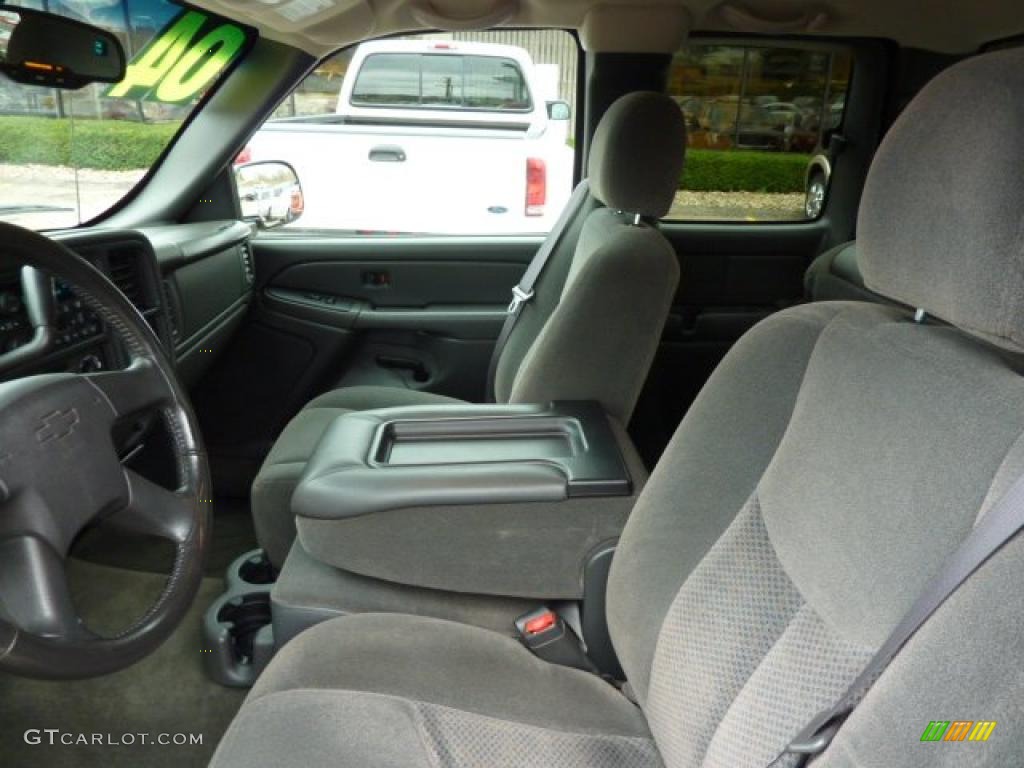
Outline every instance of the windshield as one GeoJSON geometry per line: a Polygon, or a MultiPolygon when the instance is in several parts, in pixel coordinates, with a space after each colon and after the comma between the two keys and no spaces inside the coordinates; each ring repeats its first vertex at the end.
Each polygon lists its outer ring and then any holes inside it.
{"type": "Polygon", "coordinates": [[[167,0],[16,0],[6,5],[33,8],[81,20],[109,30],[121,39],[129,65],[124,81],[114,84],[93,84],[74,91],[18,84],[0,75],[0,219],[36,230],[74,226],[97,217],[121,200],[146,174],[206,92],[213,88],[231,63],[245,51],[249,32],[205,12],[188,9],[167,0]]]}

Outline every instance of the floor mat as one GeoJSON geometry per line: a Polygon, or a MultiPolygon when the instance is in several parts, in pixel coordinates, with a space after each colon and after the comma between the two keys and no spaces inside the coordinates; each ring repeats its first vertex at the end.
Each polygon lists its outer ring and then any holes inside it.
{"type": "MultiPolygon", "coordinates": [[[[245,691],[221,687],[207,680],[203,674],[199,628],[203,611],[223,589],[222,578],[207,578],[183,624],[153,655],[125,671],[92,680],[68,682],[34,681],[0,675],[0,764],[6,768],[38,767],[53,768],[186,768],[206,766],[222,734],[244,698],[245,691]],[[48,745],[49,735],[40,733],[42,744],[27,744],[25,734],[28,729],[59,729],[62,734],[109,735],[108,741],[126,742],[125,734],[146,734],[155,741],[160,734],[201,736],[201,744],[167,745],[134,743],[130,745],[48,745]]],[[[69,560],[69,577],[76,604],[91,629],[107,633],[123,629],[150,607],[165,583],[162,576],[69,560]]]]}
{"type": "MultiPolygon", "coordinates": [[[[156,537],[125,533],[106,527],[95,527],[85,531],[75,543],[72,553],[76,558],[98,564],[120,568],[168,575],[173,564],[174,548],[170,542],[156,537]]],[[[206,567],[207,576],[222,577],[230,563],[238,556],[257,547],[249,505],[245,500],[218,498],[215,502],[213,512],[213,534],[211,538],[206,567]]]]}

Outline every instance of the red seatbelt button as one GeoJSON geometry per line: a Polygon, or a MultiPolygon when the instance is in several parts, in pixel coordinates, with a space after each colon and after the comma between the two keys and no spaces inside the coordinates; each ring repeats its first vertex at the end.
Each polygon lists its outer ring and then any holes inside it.
{"type": "Polygon", "coordinates": [[[526,621],[524,626],[524,630],[527,635],[536,635],[551,629],[557,624],[557,615],[552,611],[547,611],[526,621]]]}

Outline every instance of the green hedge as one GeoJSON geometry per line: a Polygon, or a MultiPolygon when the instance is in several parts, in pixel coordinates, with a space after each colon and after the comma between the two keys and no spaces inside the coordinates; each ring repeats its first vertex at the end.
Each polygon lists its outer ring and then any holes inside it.
{"type": "Polygon", "coordinates": [[[0,116],[0,163],[58,165],[104,170],[129,170],[149,168],[169,142],[179,127],[178,123],[145,124],[125,121],[76,119],[74,123],[74,141],[72,141],[72,125],[70,120],[17,116],[0,116]]]}
{"type": "Polygon", "coordinates": [[[741,150],[734,151],[722,150],[693,149],[688,151],[685,170],[679,188],[691,191],[727,191],[796,193],[804,191],[804,178],[810,155],[793,153],[741,150]]]}

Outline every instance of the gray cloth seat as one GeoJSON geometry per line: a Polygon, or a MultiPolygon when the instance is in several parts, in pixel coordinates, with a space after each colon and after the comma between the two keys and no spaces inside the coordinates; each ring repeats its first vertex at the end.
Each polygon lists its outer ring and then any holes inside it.
{"type": "Polygon", "coordinates": [[[338,416],[348,412],[410,405],[457,404],[463,401],[426,392],[395,387],[359,386],[331,390],[310,401],[288,424],[271,449],[254,482],[251,493],[253,519],[257,538],[277,568],[282,566],[296,534],[294,518],[290,513],[291,496],[308,461],[328,425],[338,416]]]}
{"type": "Polygon", "coordinates": [[[866,287],[858,265],[856,242],[850,241],[830,249],[816,257],[804,274],[805,297],[811,301],[885,301],[884,298],[874,293],[866,287]]]}
{"type": "Polygon", "coordinates": [[[434,619],[388,614],[363,614],[316,626],[297,637],[287,648],[296,650],[261,676],[247,699],[246,714],[226,736],[213,763],[220,766],[273,766],[335,765],[369,767],[461,765],[487,766],[580,765],[626,768],[656,765],[656,751],[640,711],[610,686],[591,674],[541,662],[516,641],[483,629],[434,619]],[[572,759],[577,754],[587,755],[586,762],[572,759]]]}
{"type": "MultiPolygon", "coordinates": [[[[554,400],[597,400],[616,421],[627,424],[650,366],[679,280],[679,265],[674,250],[654,225],[635,221],[635,216],[656,220],[670,210],[682,171],[686,142],[685,123],[677,104],[664,94],[639,92],[625,95],[609,108],[595,134],[588,167],[590,194],[567,227],[535,287],[535,298],[525,307],[497,361],[493,398],[497,403],[542,403],[554,400]]],[[[283,430],[254,481],[251,498],[257,538],[276,567],[282,566],[295,537],[295,525],[288,501],[317,440],[335,416],[348,410],[461,402],[429,393],[395,387],[364,386],[334,390],[311,401],[283,430]]]]}
{"type": "MultiPolygon", "coordinates": [[[[578,672],[540,665],[494,633],[442,622],[365,615],[331,620],[300,636],[278,653],[230,728],[213,765],[500,766],[666,766],[670,768],[765,768],[816,713],[835,704],[945,560],[1024,469],[1024,303],[1024,182],[1008,158],[1024,155],[1024,50],[983,55],[954,67],[932,81],[887,134],[867,180],[859,221],[859,255],[866,285],[899,305],[840,302],[807,304],[777,313],[753,329],[730,351],[684,419],[631,516],[612,564],[607,601],[612,639],[639,706],[633,711],[614,689],[578,672]],[[921,322],[899,304],[920,308],[946,322],[921,322]],[[971,154],[959,152],[964,134],[977,138],[971,154]]],[[[1017,537],[975,572],[905,645],[814,764],[815,768],[1006,766],[1024,765],[1024,647],[1019,638],[1024,605],[1024,537],[1017,537]],[[920,743],[930,720],[997,721],[986,743],[920,743]]],[[[773,766],[795,766],[792,754],[773,766]]]]}

